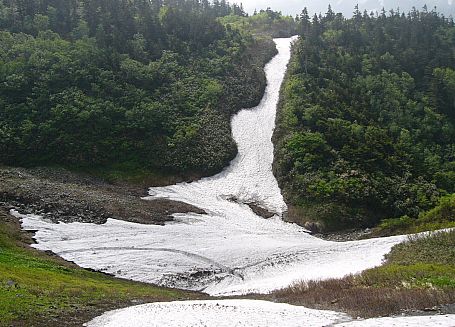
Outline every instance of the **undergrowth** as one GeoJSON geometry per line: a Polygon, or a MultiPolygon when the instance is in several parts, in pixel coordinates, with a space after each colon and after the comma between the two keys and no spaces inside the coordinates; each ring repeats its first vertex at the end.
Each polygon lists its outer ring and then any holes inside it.
{"type": "Polygon", "coordinates": [[[413,219],[405,215],[401,217],[392,219],[387,219],[382,221],[374,232],[374,236],[380,236],[401,234],[414,233],[425,231],[433,231],[445,228],[451,228],[455,227],[455,193],[441,197],[439,201],[438,205],[432,209],[420,214],[417,219],[413,219]]]}

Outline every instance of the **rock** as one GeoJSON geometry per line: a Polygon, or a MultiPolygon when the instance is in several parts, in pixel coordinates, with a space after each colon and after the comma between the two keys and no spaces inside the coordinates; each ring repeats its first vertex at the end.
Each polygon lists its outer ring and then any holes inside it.
{"type": "Polygon", "coordinates": [[[272,217],[276,215],[276,213],[268,211],[268,210],[259,205],[255,203],[244,203],[249,206],[252,211],[257,215],[266,219],[272,218],[272,217]]]}
{"type": "Polygon", "coordinates": [[[244,202],[240,200],[235,196],[231,196],[226,198],[226,200],[237,203],[241,204],[245,204],[250,207],[251,210],[257,215],[263,218],[267,219],[271,218],[276,215],[278,215],[274,212],[272,212],[265,208],[263,206],[256,202],[244,202]]]}
{"type": "Polygon", "coordinates": [[[305,228],[311,232],[314,233],[318,233],[322,231],[321,224],[319,222],[315,222],[309,221],[304,224],[304,228],[305,228]]]}
{"type": "Polygon", "coordinates": [[[15,287],[16,285],[16,283],[12,280],[8,280],[6,283],[7,286],[10,287],[15,287]]]}

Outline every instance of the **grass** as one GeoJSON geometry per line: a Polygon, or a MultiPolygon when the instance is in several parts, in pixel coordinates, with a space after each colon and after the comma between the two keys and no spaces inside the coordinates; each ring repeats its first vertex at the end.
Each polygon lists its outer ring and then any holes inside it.
{"type": "Polygon", "coordinates": [[[402,265],[409,265],[421,263],[448,265],[455,265],[455,230],[448,230],[450,231],[431,232],[423,236],[409,236],[407,242],[396,245],[391,252],[386,256],[387,262],[402,265]]]}
{"type": "Polygon", "coordinates": [[[337,310],[347,312],[353,316],[370,317],[384,316],[419,310],[455,303],[455,230],[446,232],[435,232],[423,237],[410,237],[409,241],[395,246],[387,256],[384,265],[368,270],[356,275],[351,275],[341,279],[334,279],[323,281],[300,282],[273,294],[274,300],[322,309],[337,310]]]}
{"type": "Polygon", "coordinates": [[[321,282],[315,282],[305,285],[299,284],[276,293],[275,296],[278,301],[320,309],[334,310],[346,312],[355,317],[361,317],[366,318],[384,316],[395,315],[416,310],[427,310],[436,306],[455,302],[455,296],[453,291],[445,290],[417,288],[398,289],[389,287],[387,288],[371,288],[358,286],[352,277],[343,279],[342,283],[338,280],[329,280],[321,282]]]}
{"type": "Polygon", "coordinates": [[[417,219],[413,219],[407,216],[391,219],[387,219],[381,222],[378,227],[374,230],[373,235],[378,236],[395,235],[399,234],[416,233],[424,231],[432,231],[447,228],[455,228],[455,194],[450,194],[442,197],[439,201],[438,205],[434,208],[425,212],[422,212],[417,219]]]}
{"type": "Polygon", "coordinates": [[[122,307],[136,303],[200,298],[200,294],[156,287],[146,284],[119,279],[103,274],[82,269],[61,259],[33,249],[27,246],[27,234],[20,231],[17,225],[12,222],[12,218],[0,211],[0,326],[43,326],[80,325],[107,310],[122,307]]]}

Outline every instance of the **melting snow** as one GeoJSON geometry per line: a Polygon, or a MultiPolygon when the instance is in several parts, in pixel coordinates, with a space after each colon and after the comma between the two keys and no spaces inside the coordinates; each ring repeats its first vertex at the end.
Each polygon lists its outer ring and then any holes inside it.
{"type": "MultiPolygon", "coordinates": [[[[276,181],[272,173],[273,147],[271,140],[280,88],[290,56],[291,39],[276,39],[279,54],[266,66],[268,84],[264,97],[258,107],[240,112],[232,118],[232,130],[240,153],[222,173],[196,182],[150,189],[150,198],[167,198],[188,203],[204,209],[208,214],[175,214],[175,221],[164,226],[144,225],[110,219],[104,224],[64,223],[54,224],[34,215],[13,214],[22,219],[23,229],[36,231],[36,248],[51,251],[83,267],[97,269],[120,277],[162,285],[203,291],[213,295],[230,295],[254,292],[265,293],[287,286],[296,281],[340,277],[381,264],[383,256],[394,245],[405,240],[405,236],[341,243],[324,241],[308,235],[306,230],[296,225],[283,222],[280,218],[286,207],[276,181]],[[276,214],[274,218],[266,220],[258,216],[244,203],[254,202],[276,214]],[[240,203],[232,202],[234,196],[240,203]]],[[[221,326],[224,322],[230,326],[320,326],[346,317],[342,314],[257,301],[219,301],[215,302],[195,302],[143,305],[109,313],[93,321],[89,326],[163,326],[172,316],[172,326],[221,326]]]]}
{"type": "Polygon", "coordinates": [[[86,224],[82,223],[56,224],[44,221],[41,217],[32,215],[22,216],[16,213],[15,215],[22,218],[22,227],[27,230],[36,230],[35,239],[39,242],[33,246],[42,250],[50,250],[64,258],[83,267],[96,269],[122,277],[172,287],[177,287],[204,291],[212,295],[226,295],[243,294],[253,292],[264,293],[287,286],[295,281],[331,278],[353,273],[381,264],[383,255],[388,252],[393,245],[403,240],[404,236],[343,243],[327,242],[310,236],[294,225],[283,223],[277,219],[269,221],[264,220],[249,212],[248,223],[219,216],[198,217],[197,221],[186,224],[175,224],[163,226],[144,225],[110,219],[104,225],[86,224]]]}
{"type": "Polygon", "coordinates": [[[231,327],[235,326],[252,327],[279,327],[326,326],[334,322],[350,320],[345,314],[329,311],[315,310],[284,304],[278,304],[264,301],[242,300],[225,300],[223,301],[195,301],[160,303],[147,304],[108,312],[88,323],[86,327],[110,327],[133,326],[137,327],[168,326],[176,327],[201,326],[231,327]]]}

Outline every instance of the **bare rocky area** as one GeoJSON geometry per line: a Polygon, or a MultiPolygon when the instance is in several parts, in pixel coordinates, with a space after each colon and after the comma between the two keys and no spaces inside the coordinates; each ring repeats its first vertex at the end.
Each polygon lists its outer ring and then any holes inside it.
{"type": "Polygon", "coordinates": [[[125,184],[111,184],[92,176],[72,172],[59,168],[36,168],[30,169],[22,168],[0,167],[0,206],[9,209],[15,209],[22,213],[29,213],[38,214],[54,222],[78,222],[102,224],[109,218],[145,224],[163,224],[167,221],[172,220],[172,214],[185,212],[206,213],[202,210],[184,203],[162,199],[149,201],[140,198],[147,195],[147,189],[125,184]]]}
{"type": "Polygon", "coordinates": [[[240,204],[244,204],[248,206],[255,214],[265,219],[267,219],[271,218],[276,215],[278,214],[274,212],[272,212],[266,209],[260,204],[256,202],[244,202],[240,200],[236,197],[235,196],[231,196],[226,200],[240,204]]]}
{"type": "Polygon", "coordinates": [[[373,237],[372,229],[356,229],[344,231],[328,233],[312,233],[313,236],[329,241],[341,242],[354,241],[358,240],[367,239],[373,237]]]}

